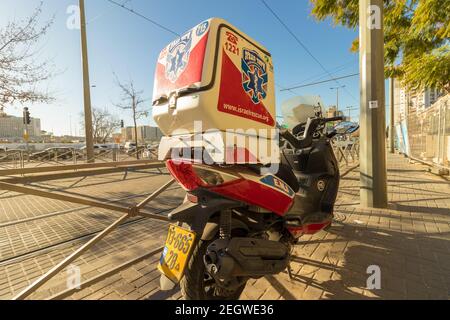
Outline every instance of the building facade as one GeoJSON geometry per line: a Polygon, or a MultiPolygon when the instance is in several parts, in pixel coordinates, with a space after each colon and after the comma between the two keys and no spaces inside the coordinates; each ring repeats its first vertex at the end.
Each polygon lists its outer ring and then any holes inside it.
{"type": "Polygon", "coordinates": [[[439,98],[442,94],[439,90],[428,88],[421,90],[408,90],[402,86],[399,80],[395,79],[394,82],[394,119],[396,123],[398,123],[406,119],[409,113],[420,113],[425,111],[433,105],[439,98]]]}
{"type": "MultiPolygon", "coordinates": [[[[0,108],[0,139],[16,139],[23,138],[25,127],[22,117],[17,117],[8,115],[0,108]]],[[[30,138],[37,138],[41,136],[41,124],[40,119],[35,118],[31,118],[31,124],[27,125],[28,134],[30,138]]]]}
{"type": "MultiPolygon", "coordinates": [[[[150,141],[159,141],[163,135],[161,131],[158,127],[146,126],[138,126],[137,129],[137,138],[140,143],[142,143],[150,141]]],[[[121,135],[122,142],[130,141],[134,141],[135,139],[135,134],[134,127],[125,127],[127,128],[122,128],[121,135]]]]}

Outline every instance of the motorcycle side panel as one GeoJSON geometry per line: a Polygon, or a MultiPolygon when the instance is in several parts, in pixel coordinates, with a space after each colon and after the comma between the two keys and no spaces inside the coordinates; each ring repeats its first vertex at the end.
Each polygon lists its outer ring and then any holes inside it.
{"type": "Polygon", "coordinates": [[[294,204],[286,216],[292,219],[297,218],[301,220],[301,225],[293,227],[290,230],[293,235],[297,236],[303,234],[312,234],[317,232],[328,226],[331,222],[333,215],[334,205],[338,191],[339,183],[339,167],[333,151],[328,141],[323,140],[314,142],[312,149],[296,155],[284,155],[283,159],[285,163],[294,167],[294,173],[298,180],[300,188],[295,197],[294,204]]]}
{"type": "Polygon", "coordinates": [[[210,188],[210,190],[226,197],[263,208],[282,216],[288,212],[293,203],[295,193],[285,182],[275,176],[269,174],[262,177],[257,178],[249,176],[245,176],[245,179],[237,181],[236,183],[227,184],[220,186],[210,188]]]}

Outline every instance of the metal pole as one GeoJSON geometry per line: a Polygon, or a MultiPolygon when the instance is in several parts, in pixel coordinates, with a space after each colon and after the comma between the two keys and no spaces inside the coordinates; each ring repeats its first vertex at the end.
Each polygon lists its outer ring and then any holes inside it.
{"type": "Polygon", "coordinates": [[[136,207],[139,209],[143,208],[147,203],[151,201],[173,184],[176,181],[173,179],[169,180],[169,181],[154,192],[145,199],[139,203],[136,207]]]}
{"type": "Polygon", "coordinates": [[[339,116],[339,86],[336,90],[336,112],[337,112],[336,116],[339,116]]]}
{"type": "Polygon", "coordinates": [[[384,71],[383,6],[383,0],[361,0],[359,9],[360,47],[360,98],[361,102],[360,109],[360,124],[361,128],[360,135],[361,142],[360,149],[360,204],[364,207],[387,208],[387,182],[385,136],[385,104],[384,71]]]}
{"type": "Polygon", "coordinates": [[[84,102],[85,129],[86,142],[87,162],[90,163],[95,161],[94,157],[93,136],[92,120],[91,101],[90,92],[89,69],[88,58],[87,45],[86,26],[85,9],[84,0],[79,0],[80,13],[81,27],[81,46],[82,54],[83,76],[84,102]]]}
{"type": "Polygon", "coordinates": [[[390,153],[394,153],[395,152],[394,145],[394,108],[395,101],[394,96],[394,78],[390,78],[390,82],[389,89],[390,93],[389,98],[390,99],[389,103],[390,107],[390,115],[389,134],[389,143],[390,153]]]}
{"type": "Polygon", "coordinates": [[[333,87],[329,89],[334,90],[336,90],[336,116],[339,116],[339,90],[340,88],[344,88],[346,86],[344,85],[337,87],[333,87]]]}

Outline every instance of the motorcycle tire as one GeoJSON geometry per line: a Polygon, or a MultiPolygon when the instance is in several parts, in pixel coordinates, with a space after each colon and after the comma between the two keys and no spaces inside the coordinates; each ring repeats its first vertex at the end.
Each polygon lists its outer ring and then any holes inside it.
{"type": "Polygon", "coordinates": [[[185,274],[180,284],[182,294],[185,300],[238,300],[246,285],[245,283],[236,289],[232,291],[225,290],[221,288],[216,288],[207,292],[205,286],[205,282],[206,268],[203,259],[203,257],[209,244],[215,240],[207,241],[199,240],[193,250],[192,255],[188,264],[186,267],[185,274]]]}

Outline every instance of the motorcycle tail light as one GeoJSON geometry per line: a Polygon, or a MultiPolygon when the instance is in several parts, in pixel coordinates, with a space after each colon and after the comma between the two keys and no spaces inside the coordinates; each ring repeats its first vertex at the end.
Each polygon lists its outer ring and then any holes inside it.
{"type": "Polygon", "coordinates": [[[202,180],[197,176],[193,169],[192,163],[188,162],[171,160],[166,161],[166,166],[172,175],[181,185],[185,190],[190,191],[194,190],[202,186],[206,186],[202,180]]]}
{"type": "Polygon", "coordinates": [[[222,185],[226,183],[234,181],[239,179],[239,177],[222,172],[214,170],[209,168],[201,167],[194,165],[193,169],[194,171],[201,180],[209,187],[222,185]]]}
{"type": "Polygon", "coordinates": [[[209,168],[205,166],[201,166],[187,161],[171,160],[167,160],[166,166],[175,179],[179,182],[184,189],[188,191],[192,191],[200,187],[204,187],[205,188],[218,186],[230,182],[240,180],[239,177],[209,168]]]}

